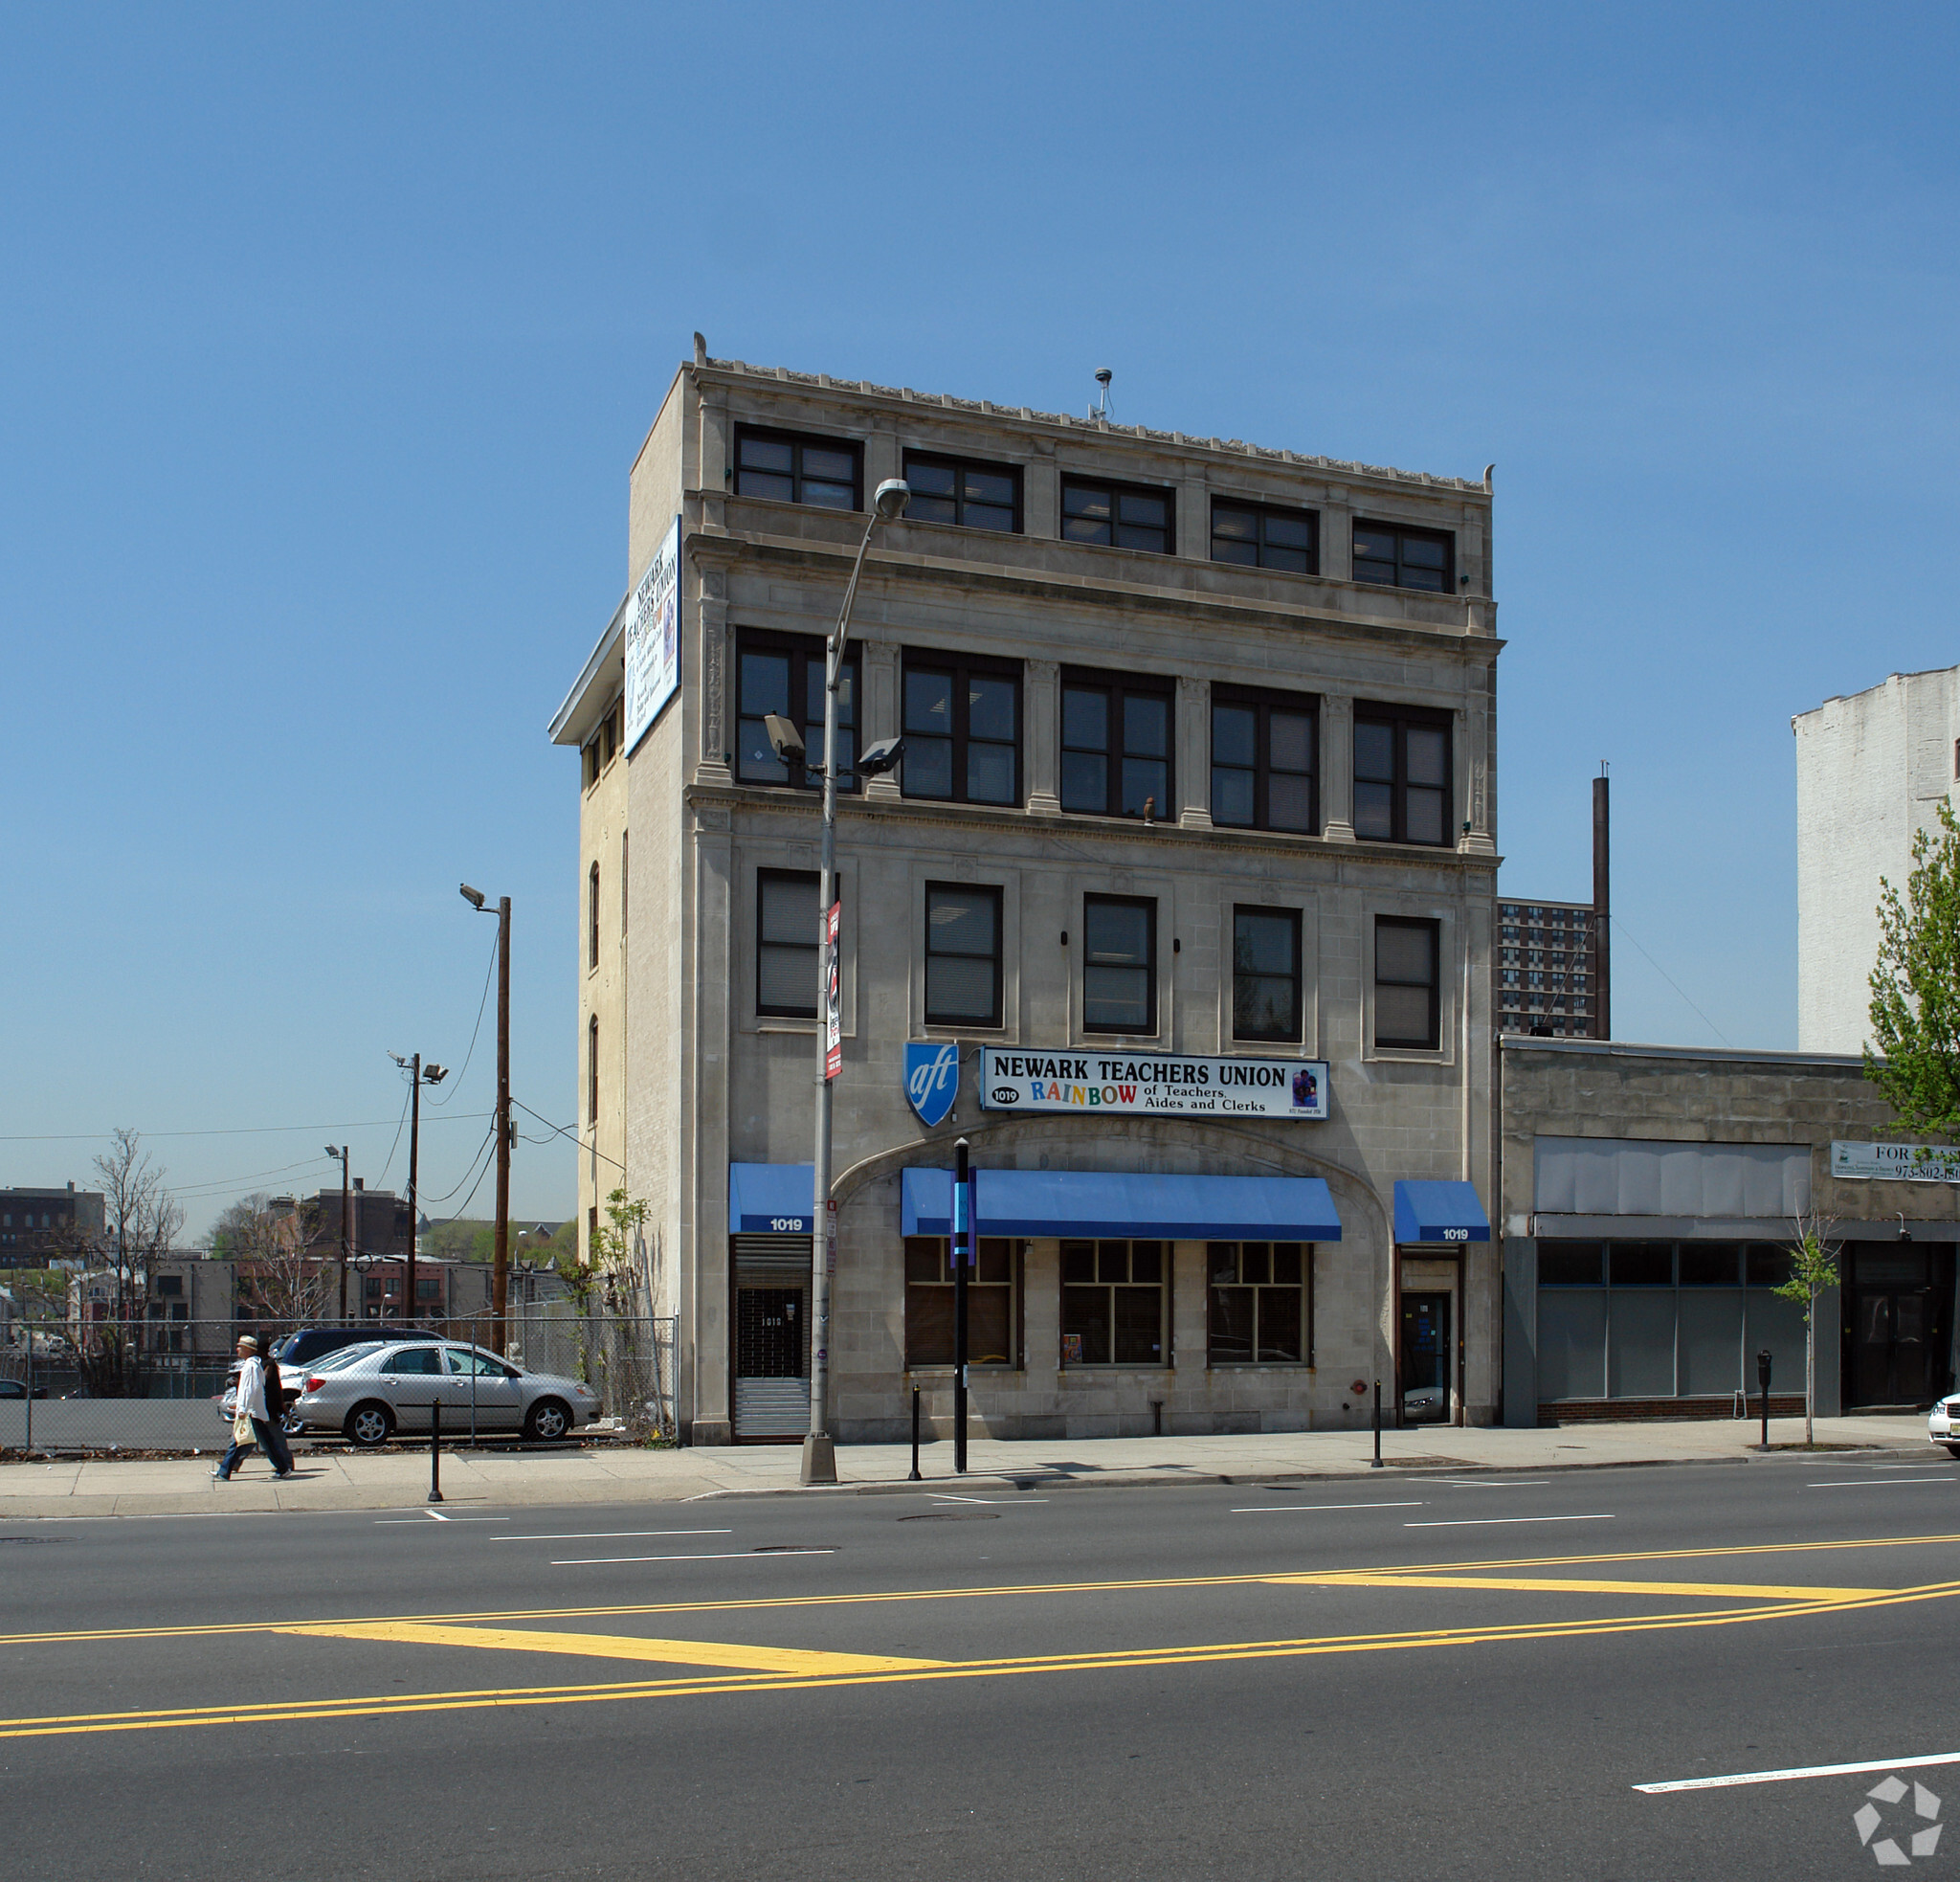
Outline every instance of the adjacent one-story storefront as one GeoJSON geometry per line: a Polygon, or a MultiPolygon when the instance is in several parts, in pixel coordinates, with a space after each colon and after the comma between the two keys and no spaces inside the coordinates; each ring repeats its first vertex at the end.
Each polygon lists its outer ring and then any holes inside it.
{"type": "Polygon", "coordinates": [[[1771,1409],[1801,1409],[1807,1338],[1802,1305],[1780,1294],[1798,1219],[1815,1215],[1838,1251],[1839,1286],[1817,1300],[1817,1411],[1920,1409],[1955,1382],[1955,1248],[1960,1240],[1960,1168],[1949,1154],[1917,1157],[1858,1058],[1748,1053],[1506,1037],[1500,1042],[1501,1221],[1504,1330],[1503,1422],[1514,1426],[1600,1417],[1735,1415],[1756,1403],[1758,1353],[1771,1355],[1771,1409]]]}

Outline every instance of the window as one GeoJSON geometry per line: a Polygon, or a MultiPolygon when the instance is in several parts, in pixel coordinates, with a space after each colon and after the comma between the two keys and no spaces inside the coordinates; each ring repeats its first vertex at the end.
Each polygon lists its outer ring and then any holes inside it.
{"type": "Polygon", "coordinates": [[[1171,783],[1171,689],[1161,681],[1126,681],[1086,675],[1063,676],[1060,798],[1064,811],[1113,816],[1169,818],[1171,783]]]}
{"type": "Polygon", "coordinates": [[[1213,1243],[1208,1244],[1210,1296],[1208,1355],[1211,1364],[1312,1362],[1312,1246],[1294,1243],[1213,1243]]]}
{"type": "Polygon", "coordinates": [[[456,1376],[499,1379],[517,1378],[520,1375],[489,1355],[452,1347],[446,1350],[446,1359],[449,1373],[456,1376]]]}
{"type": "Polygon", "coordinates": [[[1059,1246],[1062,1271],[1061,1360],[1063,1365],[1161,1366],[1164,1362],[1165,1300],[1169,1244],[1160,1241],[1062,1241],[1059,1246]]]}
{"type": "Polygon", "coordinates": [[[1001,1025],[1002,975],[1001,939],[1001,891],[997,888],[926,885],[924,1019],[929,1025],[971,1024],[991,1028],[1001,1025]]]}
{"type": "Polygon", "coordinates": [[[1356,522],[1352,533],[1354,581],[1444,593],[1454,592],[1453,536],[1446,532],[1356,522]]]}
{"type": "Polygon", "coordinates": [[[1450,816],[1451,738],[1447,715],[1357,706],[1353,732],[1354,769],[1354,827],[1358,838],[1376,840],[1441,845],[1448,841],[1450,816]]]}
{"type": "Polygon", "coordinates": [[[1409,920],[1378,917],[1375,924],[1374,1045],[1436,1050],[1439,1043],[1439,987],[1438,983],[1439,924],[1432,920],[1409,920]]]}
{"type": "Polygon", "coordinates": [[[1009,805],[1019,802],[1019,665],[991,665],[907,654],[904,674],[902,791],[909,797],[1009,805]]]}
{"type": "Polygon", "coordinates": [[[156,1291],[160,1297],[182,1297],[184,1290],[184,1277],[180,1275],[159,1275],[156,1284],[156,1291]]]}
{"type": "Polygon", "coordinates": [[[1318,830],[1315,702],[1297,695],[1261,695],[1216,687],[1213,688],[1211,811],[1215,824],[1310,834],[1318,830]]]}
{"type": "Polygon", "coordinates": [[[1065,541],[1104,545],[1169,554],[1172,547],[1172,492],[1065,477],[1061,493],[1061,535],[1065,541]]]}
{"type": "MultiPolygon", "coordinates": [[[[905,1361],[907,1368],[949,1366],[954,1362],[954,1284],[948,1238],[909,1237],[904,1240],[905,1276],[905,1361]]],[[[1013,1366],[1015,1362],[1017,1317],[1013,1307],[1019,1250],[1015,1242],[981,1236],[977,1242],[975,1266],[969,1270],[968,1289],[968,1347],[969,1366],[1013,1366]]]]}
{"type": "Polygon", "coordinates": [[[589,877],[589,969],[596,969],[599,963],[600,941],[599,892],[600,869],[595,860],[590,865],[589,877]]]}
{"type": "MultiPolygon", "coordinates": [[[[804,765],[790,767],[778,760],[768,737],[764,715],[775,713],[792,721],[807,747],[809,767],[823,764],[825,654],[823,642],[800,638],[745,634],[738,647],[738,749],[735,771],[739,782],[817,789],[822,781],[804,765]]],[[[838,762],[846,774],[855,763],[858,659],[854,648],[848,650],[840,670],[837,703],[838,762]]],[[[839,791],[856,791],[855,776],[839,775],[839,791]]]]}
{"type": "Polygon", "coordinates": [[[1001,532],[1017,533],[1021,527],[1021,474],[1017,467],[988,464],[906,452],[903,474],[911,493],[905,512],[907,519],[948,524],[1001,532]]]}
{"type": "Polygon", "coordinates": [[[429,1376],[440,1374],[443,1369],[438,1350],[434,1347],[406,1347],[388,1355],[380,1370],[392,1375],[429,1376]]]}
{"type": "Polygon", "coordinates": [[[757,981],[756,1009],[759,1015],[813,1019],[816,1017],[818,876],[813,872],[762,870],[757,876],[757,981]]]}
{"type": "Polygon", "coordinates": [[[416,1300],[423,1302],[434,1302],[440,1299],[441,1283],[439,1277],[423,1277],[418,1275],[415,1287],[416,1300]]]}
{"type": "Polygon", "coordinates": [[[1318,574],[1318,515],[1311,511],[1228,503],[1214,499],[1212,513],[1211,557],[1214,561],[1318,574]]]}
{"type": "Polygon", "coordinates": [[[742,429],[737,432],[734,483],[737,495],[848,510],[860,510],[860,447],[855,443],[783,433],[742,429]]]}
{"type": "Polygon", "coordinates": [[[1084,898],[1082,1025],[1086,1031],[1149,1035],[1156,1031],[1155,901],[1090,895],[1084,898]]]}
{"type": "Polygon", "coordinates": [[[588,1120],[595,1129],[598,1121],[599,1092],[599,1019],[594,1014],[589,1021],[588,1051],[588,1120]]]}
{"type": "Polygon", "coordinates": [[[1302,1036],[1301,918],[1298,911],[1238,907],[1234,912],[1233,999],[1233,1037],[1241,1041],[1298,1042],[1302,1036]]]}

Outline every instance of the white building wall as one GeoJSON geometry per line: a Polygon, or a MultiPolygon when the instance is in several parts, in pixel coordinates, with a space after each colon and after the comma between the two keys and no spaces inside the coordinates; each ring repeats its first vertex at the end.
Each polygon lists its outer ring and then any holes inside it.
{"type": "Polygon", "coordinates": [[[1960,667],[1894,676],[1862,693],[1832,699],[1792,720],[1796,745],[1798,859],[1798,1049],[1807,1052],[1859,1053],[1868,1040],[1869,975],[1877,958],[1880,931],[1876,911],[1882,879],[1904,890],[1911,866],[1911,841],[1916,830],[1936,828],[1939,803],[1955,799],[1956,758],[1960,749],[1960,667]]]}

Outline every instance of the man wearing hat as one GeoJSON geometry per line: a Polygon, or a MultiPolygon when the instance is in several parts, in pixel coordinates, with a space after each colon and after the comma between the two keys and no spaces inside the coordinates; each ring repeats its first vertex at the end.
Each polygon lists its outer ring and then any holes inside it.
{"type": "Polygon", "coordinates": [[[236,1419],[247,1419],[257,1445],[262,1446],[280,1479],[292,1474],[292,1460],[269,1412],[265,1367],[259,1356],[257,1340],[250,1334],[239,1337],[235,1348],[240,1364],[235,1386],[234,1441],[212,1474],[216,1482],[228,1481],[234,1469],[255,1446],[254,1440],[239,1437],[236,1419]]]}

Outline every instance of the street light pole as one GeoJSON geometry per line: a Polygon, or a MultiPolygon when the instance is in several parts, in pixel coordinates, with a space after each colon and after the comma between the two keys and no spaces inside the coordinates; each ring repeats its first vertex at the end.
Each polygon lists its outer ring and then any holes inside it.
{"type": "Polygon", "coordinates": [[[408,1062],[392,1054],[398,1065],[409,1071],[412,1085],[411,1142],[408,1183],[409,1238],[403,1314],[412,1324],[415,1316],[416,1263],[419,1221],[418,1193],[419,1092],[425,1083],[432,1086],[438,1085],[447,1074],[444,1067],[433,1064],[425,1070],[418,1051],[408,1062]]]}
{"type": "Polygon", "coordinates": [[[347,1266],[351,1253],[350,1189],[348,1172],[348,1149],[345,1145],[337,1149],[330,1145],[325,1147],[329,1158],[339,1157],[343,1173],[339,1274],[338,1278],[339,1320],[344,1325],[347,1317],[346,1295],[347,1266]]]}
{"type": "Polygon", "coordinates": [[[833,956],[841,940],[831,933],[830,915],[836,899],[835,837],[837,765],[837,696],[856,593],[872,538],[879,525],[902,515],[910,493],[902,480],[887,480],[880,485],[845,592],[837,624],[827,644],[821,776],[821,847],[817,917],[819,933],[813,1232],[813,1290],[810,1425],[803,1448],[801,1481],[806,1484],[836,1483],[834,1441],[829,1431],[830,1366],[830,1262],[833,1233],[831,1183],[832,1103],[829,1023],[833,977],[839,971],[833,956]]]}
{"type": "MultiPolygon", "coordinates": [[[[500,1356],[505,1352],[509,1260],[509,1175],[513,1137],[509,1087],[509,1019],[511,900],[506,894],[498,901],[499,937],[498,973],[498,1094],[496,1114],[497,1147],[496,1214],[493,1265],[491,1347],[500,1356]]],[[[458,890],[478,912],[487,912],[484,894],[464,883],[458,890]]]]}

